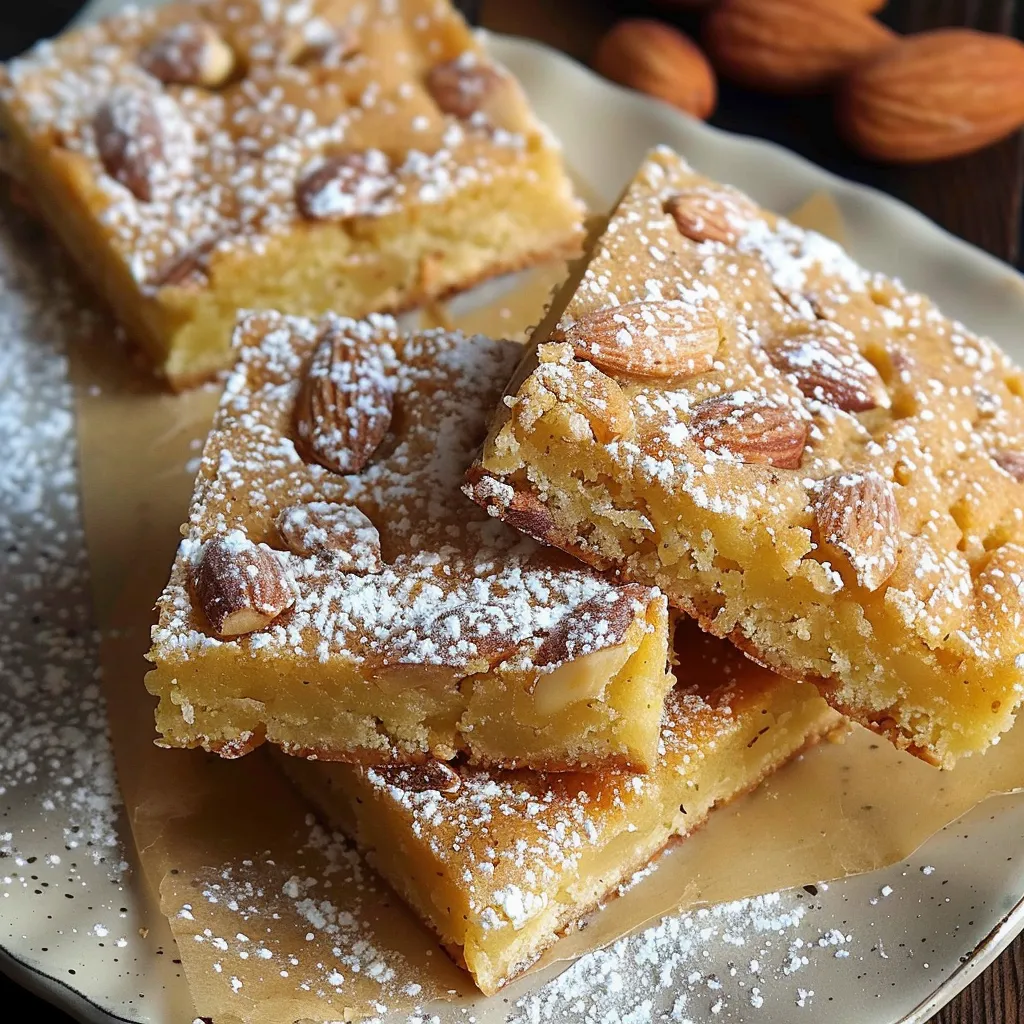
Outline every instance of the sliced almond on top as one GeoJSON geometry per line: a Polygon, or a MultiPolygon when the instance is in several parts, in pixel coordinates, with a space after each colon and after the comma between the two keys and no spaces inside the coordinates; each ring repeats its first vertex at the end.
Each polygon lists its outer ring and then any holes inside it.
{"type": "Polygon", "coordinates": [[[993,458],[997,465],[1018,482],[1024,482],[1024,451],[1013,449],[1000,449],[993,454],[993,458]]]}
{"type": "Polygon", "coordinates": [[[312,502],[291,506],[283,510],[277,518],[278,531],[288,549],[301,557],[326,557],[341,571],[362,574],[379,573],[382,568],[381,547],[379,533],[367,516],[355,506],[325,502],[312,502]]]}
{"type": "Polygon", "coordinates": [[[222,637],[239,636],[263,628],[294,603],[295,593],[291,578],[277,554],[265,545],[257,545],[238,530],[208,540],[203,547],[193,580],[197,600],[213,632],[222,637]]]}
{"type": "Polygon", "coordinates": [[[732,246],[736,245],[749,223],[758,217],[758,208],[745,197],[722,190],[701,186],[671,195],[664,205],[664,211],[672,216],[680,233],[695,242],[714,241],[732,246]]]}
{"type": "Polygon", "coordinates": [[[215,88],[225,83],[235,68],[236,58],[232,48],[210,24],[198,21],[185,21],[170,27],[155,38],[139,55],[138,62],[143,69],[164,83],[199,86],[215,88]]]}
{"type": "Polygon", "coordinates": [[[496,68],[477,59],[469,60],[465,55],[454,60],[436,65],[429,70],[425,80],[426,88],[442,112],[466,120],[483,107],[492,94],[503,84],[504,77],[496,68]]]}
{"type": "Polygon", "coordinates": [[[97,109],[93,118],[93,128],[98,155],[107,173],[139,199],[146,202],[171,198],[192,173],[194,141],[192,129],[174,98],[167,94],[129,86],[119,86],[97,109]]]}
{"type": "Polygon", "coordinates": [[[461,787],[461,776],[452,768],[443,762],[434,760],[421,764],[412,765],[378,766],[373,769],[389,785],[407,792],[420,792],[435,791],[450,795],[458,792],[461,787]]]}
{"type": "Polygon", "coordinates": [[[795,411],[746,392],[732,392],[705,400],[694,408],[689,425],[692,438],[703,448],[728,451],[743,463],[766,464],[779,468],[794,469],[799,467],[807,440],[810,425],[797,417],[795,411]]]}
{"type": "Polygon", "coordinates": [[[899,513],[893,484],[874,470],[863,473],[839,473],[823,481],[812,503],[820,540],[846,554],[859,583],[869,591],[877,590],[892,574],[896,567],[899,549],[899,513]]]}
{"type": "Polygon", "coordinates": [[[380,204],[395,188],[396,180],[387,157],[381,150],[372,149],[364,151],[347,153],[326,157],[301,177],[296,187],[296,204],[301,214],[309,220],[332,221],[373,214],[380,208],[380,204]]]}
{"type": "Polygon", "coordinates": [[[887,389],[876,368],[851,344],[847,342],[824,320],[808,326],[808,331],[778,340],[767,347],[770,360],[779,370],[792,376],[797,386],[806,397],[847,412],[863,412],[877,407],[888,408],[891,402],[887,389]]]}
{"type": "Polygon", "coordinates": [[[549,668],[622,643],[629,628],[638,615],[642,615],[652,593],[650,589],[638,584],[628,584],[597,596],[569,610],[543,640],[533,659],[535,668],[549,668]]]}
{"type": "Polygon", "coordinates": [[[721,341],[721,330],[711,311],[677,300],[637,301],[598,310],[580,318],[564,330],[564,340],[572,346],[576,355],[609,373],[649,379],[660,379],[693,376],[710,370],[721,341]]]}
{"type": "Polygon", "coordinates": [[[364,468],[386,434],[391,422],[394,386],[387,369],[381,347],[365,340],[352,339],[335,325],[327,328],[317,345],[301,384],[295,411],[297,446],[304,457],[338,473],[356,473],[364,468]]]}

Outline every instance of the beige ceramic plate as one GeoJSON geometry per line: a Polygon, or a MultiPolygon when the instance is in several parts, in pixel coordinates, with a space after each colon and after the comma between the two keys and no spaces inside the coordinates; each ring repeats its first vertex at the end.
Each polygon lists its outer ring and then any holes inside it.
{"type": "MultiPolygon", "coordinates": [[[[130,857],[131,838],[108,798],[114,787],[99,701],[89,686],[96,654],[87,632],[86,573],[75,493],[70,397],[62,354],[46,317],[33,313],[18,295],[46,293],[45,270],[20,271],[5,253],[12,242],[0,237],[0,423],[17,429],[25,478],[0,489],[0,966],[82,1020],[123,1020],[178,1024],[194,1017],[169,933],[120,857],[130,857]],[[37,725],[57,720],[62,731],[37,725]]],[[[669,973],[628,950],[615,963],[631,965],[624,977],[592,959],[574,983],[548,998],[502,1008],[515,1018],[571,1022],[600,1009],[604,1020],[751,1021],[778,1024],[923,1022],[994,959],[1024,924],[1024,857],[1017,857],[1024,828],[1024,797],[992,800],[939,834],[905,864],[826,887],[782,893],[769,906],[726,909],[690,921],[697,939],[669,973]],[[737,943],[757,919],[756,955],[771,958],[752,982],[751,946],[737,943]]],[[[568,162],[601,200],[611,203],[651,145],[667,142],[706,173],[745,188],[771,209],[792,209],[816,191],[833,194],[847,222],[849,247],[859,260],[936,296],[946,310],[996,338],[1020,361],[1024,356],[1017,326],[1024,321],[1024,280],[1006,266],[946,233],[902,203],[824,172],[776,146],[715,131],[646,98],[620,90],[548,48],[519,40],[491,36],[491,50],[520,77],[537,109],[564,145],[568,162]]],[[[99,0],[88,14],[118,7],[116,0],[99,0]]]]}

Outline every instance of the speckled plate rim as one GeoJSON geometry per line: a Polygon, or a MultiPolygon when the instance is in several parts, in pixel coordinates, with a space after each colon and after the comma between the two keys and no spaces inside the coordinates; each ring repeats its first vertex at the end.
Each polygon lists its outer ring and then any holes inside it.
{"type": "MultiPolygon", "coordinates": [[[[547,123],[566,125],[572,135],[574,119],[565,120],[566,109],[599,110],[601,123],[616,132],[615,145],[607,147],[610,159],[590,168],[574,167],[599,199],[611,204],[645,148],[660,141],[682,152],[702,171],[745,188],[767,205],[780,209],[793,208],[814,192],[827,191],[839,204],[850,232],[849,246],[856,254],[858,237],[884,237],[894,242],[886,251],[892,258],[874,261],[878,269],[902,278],[911,286],[940,295],[944,309],[1002,342],[1019,360],[1024,354],[1020,342],[1014,343],[1014,329],[1024,318],[1024,277],[996,258],[954,236],[905,203],[869,187],[850,182],[773,143],[730,133],[698,122],[657,101],[615,86],[556,50],[530,40],[483,33],[492,52],[523,80],[535,108],[547,123]],[[958,280],[955,293],[941,285],[953,276],[958,280]],[[635,138],[632,144],[619,138],[620,132],[635,138]],[[636,136],[647,136],[646,144],[637,144],[636,136]],[[911,255],[911,266],[901,261],[911,255]]],[[[1024,893],[959,966],[918,1006],[891,1024],[923,1024],[994,961],[1024,927],[1024,893]]],[[[80,988],[53,977],[20,959],[15,950],[0,947],[0,970],[83,1022],[129,1020],[104,1009],[80,988]]],[[[123,6],[122,0],[92,0],[75,21],[92,21],[123,6]]],[[[563,146],[572,154],[578,147],[562,133],[563,146]]],[[[141,0],[140,6],[152,6],[160,0],[141,0]]]]}

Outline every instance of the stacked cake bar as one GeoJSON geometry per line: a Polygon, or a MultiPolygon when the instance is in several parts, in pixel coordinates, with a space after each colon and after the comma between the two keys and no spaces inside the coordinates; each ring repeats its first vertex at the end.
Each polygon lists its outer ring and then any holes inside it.
{"type": "Polygon", "coordinates": [[[265,743],[325,818],[347,832],[487,994],[500,988],[678,838],[850,717],[942,767],[993,742],[1012,722],[1024,681],[1024,376],[994,347],[896,283],[861,270],[837,245],[765,211],[741,193],[703,178],[665,149],[648,156],[588,258],[574,270],[531,346],[444,330],[403,332],[387,313],[576,247],[581,216],[556,150],[506,71],[494,65],[443,0],[212,0],[124,15],[41,48],[8,67],[0,95],[15,166],[41,211],[169,381],[180,387],[234,361],[205,450],[149,652],[160,744],[238,758],[265,743]]]}
{"type": "Polygon", "coordinates": [[[487,514],[462,494],[460,485],[522,351],[518,344],[440,331],[402,335],[389,318],[311,320],[257,312],[243,319],[236,332],[238,355],[203,455],[188,521],[154,631],[148,687],[158,696],[157,725],[167,746],[197,746],[234,758],[267,740],[283,750],[286,770],[332,822],[351,834],[383,876],[411,903],[486,993],[498,989],[672,840],[701,825],[712,808],[744,792],[840,721],[810,685],[787,682],[690,626],[680,636],[678,677],[667,670],[671,638],[665,599],[657,589],[609,578],[487,514]]]}

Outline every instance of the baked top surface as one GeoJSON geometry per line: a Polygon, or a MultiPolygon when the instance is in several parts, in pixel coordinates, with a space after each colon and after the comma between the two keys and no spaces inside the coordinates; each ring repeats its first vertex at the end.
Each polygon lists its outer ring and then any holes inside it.
{"type": "Polygon", "coordinates": [[[399,216],[412,205],[436,202],[462,188],[484,188],[492,176],[516,172],[526,150],[548,145],[513,78],[490,62],[447,0],[205,0],[125,13],[39,46],[7,66],[0,97],[37,151],[72,164],[80,183],[79,196],[102,221],[106,235],[145,289],[184,283],[207,261],[235,252],[257,252],[273,236],[319,220],[344,222],[358,238],[358,218],[399,216]]]}
{"type": "Polygon", "coordinates": [[[554,514],[554,532],[579,527],[568,547],[647,583],[655,575],[673,601],[784,671],[821,678],[837,704],[945,762],[986,744],[1010,723],[1021,694],[1022,611],[1024,438],[1024,378],[997,346],[943,315],[929,299],[858,266],[836,243],[759,208],[748,197],[696,174],[675,153],[653,152],[617,209],[531,371],[492,428],[474,493],[498,514],[516,490],[539,494],[554,514]],[[813,669],[789,653],[819,627],[807,609],[818,601],[847,608],[813,669]],[[706,583],[737,568],[754,582],[744,594],[706,583]],[[566,474],[523,462],[548,457],[578,464],[566,474]],[[928,665],[917,678],[900,678],[911,660],[928,665]],[[886,651],[898,647],[907,659],[895,670],[886,651]],[[551,409],[565,410],[556,427],[551,409]]]}
{"type": "Polygon", "coordinates": [[[645,613],[660,597],[650,588],[617,586],[553,550],[544,549],[473,505],[459,492],[463,473],[483,435],[487,416],[522,350],[518,344],[438,331],[403,337],[386,316],[358,322],[329,316],[319,322],[267,312],[248,315],[235,334],[241,360],[228,383],[202,459],[188,521],[154,631],[152,659],[172,664],[200,656],[214,645],[236,644],[241,655],[356,665],[368,678],[401,664],[452,670],[456,676],[499,665],[544,672],[588,653],[619,644],[634,621],[646,632],[645,613]],[[386,432],[365,468],[346,476],[303,458],[296,447],[296,406],[313,353],[337,344],[354,345],[358,361],[332,370],[347,396],[338,406],[370,414],[383,402],[391,410],[386,432]],[[194,571],[213,537],[271,552],[286,568],[295,599],[269,626],[251,634],[218,639],[195,599],[194,571]],[[281,512],[294,508],[347,510],[357,522],[341,551],[320,551],[315,529],[289,541],[282,532],[281,512]]]}

